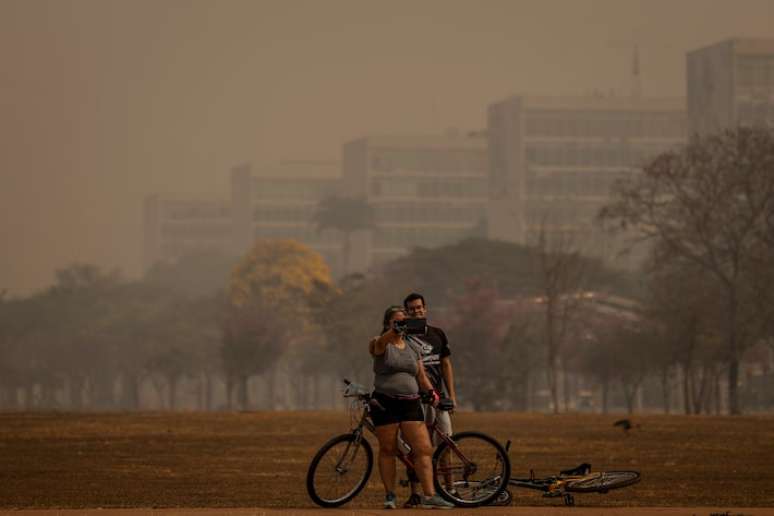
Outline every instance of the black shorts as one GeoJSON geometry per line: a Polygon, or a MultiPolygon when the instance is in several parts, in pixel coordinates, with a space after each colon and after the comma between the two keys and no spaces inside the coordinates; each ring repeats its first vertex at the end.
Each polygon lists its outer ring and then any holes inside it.
{"type": "Polygon", "coordinates": [[[376,404],[371,404],[371,417],[375,426],[379,426],[398,423],[405,421],[420,421],[424,422],[424,412],[419,398],[415,399],[397,399],[380,393],[374,392],[373,397],[385,410],[381,410],[376,404]]]}

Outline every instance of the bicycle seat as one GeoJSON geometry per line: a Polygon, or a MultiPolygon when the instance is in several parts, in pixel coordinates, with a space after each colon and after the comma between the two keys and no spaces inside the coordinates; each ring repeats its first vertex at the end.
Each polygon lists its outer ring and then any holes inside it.
{"type": "Polygon", "coordinates": [[[570,476],[585,475],[591,472],[591,465],[588,463],[583,463],[578,466],[572,469],[564,470],[560,471],[560,476],[570,476]]]}
{"type": "Polygon", "coordinates": [[[346,397],[364,397],[370,395],[370,390],[359,384],[353,383],[348,383],[345,389],[343,396],[346,397]]]}

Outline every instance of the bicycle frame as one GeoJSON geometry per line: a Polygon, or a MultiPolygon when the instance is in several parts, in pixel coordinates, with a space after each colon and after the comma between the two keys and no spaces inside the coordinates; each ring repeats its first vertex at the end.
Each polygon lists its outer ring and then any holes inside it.
{"type": "MultiPolygon", "coordinates": [[[[382,433],[374,424],[373,417],[380,406],[365,387],[352,383],[345,379],[345,398],[350,398],[350,432],[334,437],[324,444],[313,458],[307,473],[307,489],[313,501],[324,507],[336,507],[350,500],[359,493],[367,483],[373,464],[373,449],[370,440],[365,437],[368,431],[379,438],[382,433]],[[327,495],[342,488],[351,489],[332,496],[327,495]],[[337,482],[351,472],[355,473],[342,483],[337,482]],[[318,469],[324,459],[325,469],[318,469]]],[[[507,453],[495,439],[481,432],[467,431],[448,436],[443,433],[440,422],[432,421],[427,426],[431,436],[438,436],[439,446],[432,455],[433,476],[432,481],[441,491],[441,495],[458,506],[472,507],[488,503],[504,490],[510,474],[510,464],[507,453]],[[497,462],[491,463],[490,452],[497,462]]],[[[401,446],[395,447],[395,456],[407,469],[410,482],[417,481],[416,468],[418,464],[408,447],[401,446]]],[[[450,410],[454,407],[450,400],[443,399],[437,406],[438,410],[450,410]]],[[[387,434],[396,435],[396,431],[386,427],[387,434]]],[[[423,467],[426,458],[422,455],[423,467]]]]}
{"type": "MultiPolygon", "coordinates": [[[[363,437],[364,433],[364,427],[376,437],[375,427],[370,417],[370,396],[363,395],[359,395],[358,398],[363,405],[363,410],[358,425],[351,431],[355,436],[353,443],[357,450],[359,444],[363,437]]],[[[433,421],[432,423],[427,425],[432,440],[432,435],[438,435],[441,440],[454,452],[464,465],[465,475],[474,467],[470,461],[462,454],[454,441],[439,429],[437,421],[433,421]]],[[[405,467],[411,470],[416,469],[409,455],[405,453],[399,447],[396,451],[396,457],[403,463],[405,467]]]]}
{"type": "MultiPolygon", "coordinates": [[[[509,484],[530,489],[539,490],[544,492],[543,497],[563,497],[565,504],[569,506],[574,505],[574,498],[572,493],[579,490],[572,488],[572,483],[578,481],[584,481],[604,479],[606,475],[612,474],[606,471],[594,472],[590,472],[590,465],[585,463],[575,469],[561,472],[557,475],[541,478],[535,478],[534,471],[530,470],[530,478],[510,478],[509,484]],[[580,467],[584,469],[579,471],[580,467]]],[[[604,493],[611,489],[617,488],[614,486],[610,486],[612,487],[595,489],[594,491],[604,493]]],[[[639,473],[635,472],[623,472],[626,473],[636,473],[633,483],[639,482],[639,473]]],[[[624,487],[631,484],[626,484],[618,487],[624,487]]]]}

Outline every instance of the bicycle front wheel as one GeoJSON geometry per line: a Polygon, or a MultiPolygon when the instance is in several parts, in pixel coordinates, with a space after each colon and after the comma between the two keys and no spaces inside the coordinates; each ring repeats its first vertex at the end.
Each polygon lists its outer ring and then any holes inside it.
{"type": "Polygon", "coordinates": [[[510,463],[506,450],[493,438],[480,432],[462,432],[451,436],[453,447],[444,442],[439,446],[433,456],[434,483],[437,492],[444,498],[458,506],[465,507],[474,507],[487,504],[495,500],[508,484],[510,477],[510,463]]]}
{"type": "Polygon", "coordinates": [[[577,480],[568,480],[565,485],[566,491],[577,492],[606,492],[610,490],[625,487],[639,482],[640,478],[640,473],[635,471],[608,471],[594,473],[577,480]]]}
{"type": "Polygon", "coordinates": [[[323,445],[311,461],[307,475],[306,483],[308,494],[316,504],[327,508],[340,506],[354,498],[365,486],[370,476],[373,465],[373,453],[370,445],[364,437],[351,434],[343,434],[333,438],[323,445]]]}

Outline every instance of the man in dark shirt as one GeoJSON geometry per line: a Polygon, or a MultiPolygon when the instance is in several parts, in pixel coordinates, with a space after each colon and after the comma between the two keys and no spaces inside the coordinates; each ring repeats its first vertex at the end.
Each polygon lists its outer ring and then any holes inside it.
{"type": "MultiPolygon", "coordinates": [[[[442,329],[427,324],[427,331],[425,335],[412,335],[408,337],[418,345],[422,353],[422,361],[427,375],[434,387],[441,397],[450,398],[456,407],[457,403],[452,364],[450,357],[451,353],[448,344],[448,340],[442,329]]],[[[447,435],[452,435],[452,429],[450,413],[446,411],[441,411],[429,405],[425,405],[425,421],[429,425],[436,421],[440,430],[447,435]]],[[[404,307],[411,318],[427,318],[427,310],[424,297],[417,293],[411,293],[404,300],[404,307]]],[[[403,507],[415,507],[420,500],[416,484],[412,482],[412,495],[403,507]]],[[[438,445],[438,437],[435,433],[432,437],[434,445],[438,445]]]]}

